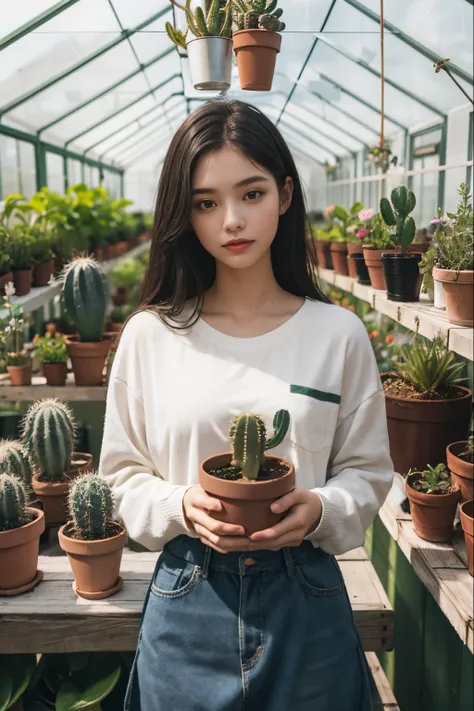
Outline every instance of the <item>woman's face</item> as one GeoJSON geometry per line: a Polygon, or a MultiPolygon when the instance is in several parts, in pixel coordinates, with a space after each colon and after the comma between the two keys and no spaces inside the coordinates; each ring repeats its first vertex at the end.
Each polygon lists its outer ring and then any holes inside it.
{"type": "Polygon", "coordinates": [[[193,192],[190,218],[192,226],[201,244],[216,260],[234,268],[246,268],[255,264],[268,252],[277,232],[280,215],[284,214],[292,202],[293,180],[288,177],[281,193],[273,176],[263,168],[254,164],[235,147],[227,146],[220,150],[209,154],[200,159],[194,173],[192,188],[193,192]]]}

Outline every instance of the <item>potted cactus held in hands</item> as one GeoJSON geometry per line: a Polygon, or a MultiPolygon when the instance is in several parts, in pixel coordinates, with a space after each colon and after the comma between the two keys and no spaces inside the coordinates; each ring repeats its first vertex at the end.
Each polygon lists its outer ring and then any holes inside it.
{"type": "Polygon", "coordinates": [[[410,471],[407,477],[405,489],[409,501],[415,532],[422,539],[434,542],[445,542],[450,540],[453,532],[453,524],[457,506],[462,494],[458,487],[452,485],[449,473],[445,464],[441,463],[434,467],[429,465],[422,471],[410,471]]]}
{"type": "Polygon", "coordinates": [[[221,0],[204,0],[195,10],[191,10],[191,0],[186,0],[185,7],[175,0],[170,0],[175,7],[185,12],[188,29],[185,34],[168,22],[166,28],[169,37],[177,46],[187,50],[192,80],[195,89],[208,91],[215,90],[226,90],[230,88],[232,77],[232,0],[227,0],[223,8],[221,0]]]}
{"type": "Polygon", "coordinates": [[[111,334],[104,334],[104,325],[108,301],[108,282],[106,274],[98,263],[94,259],[87,257],[81,257],[72,261],[66,268],[64,276],[63,291],[65,307],[69,315],[77,327],[78,336],[68,336],[66,341],[68,353],[71,359],[76,385],[83,386],[101,385],[103,381],[103,371],[107,355],[112,345],[112,339],[111,334]]]}
{"type": "Polygon", "coordinates": [[[102,599],[108,597],[121,589],[123,581],[119,574],[123,549],[127,541],[127,534],[123,526],[114,519],[114,502],[112,493],[106,481],[95,472],[76,478],[71,488],[69,498],[69,522],[60,529],[58,536],[61,548],[68,554],[71,567],[75,578],[74,589],[77,595],[89,599],[102,599]]]}
{"type": "Polygon", "coordinates": [[[280,20],[284,10],[277,8],[278,0],[233,0],[234,12],[234,21],[237,28],[233,35],[233,45],[236,55],[240,78],[241,89],[253,91],[271,91],[277,56],[280,50],[282,38],[280,33],[285,29],[285,23],[280,20]]]}
{"type": "Polygon", "coordinates": [[[34,465],[32,484],[34,492],[43,505],[46,523],[51,525],[64,523],[67,519],[67,499],[71,480],[79,474],[92,468],[92,455],[87,453],[78,453],[73,451],[76,438],[76,427],[72,413],[67,405],[57,399],[44,399],[34,403],[26,413],[23,423],[23,443],[27,446],[34,465]]]}
{"type": "Polygon", "coordinates": [[[41,581],[43,576],[42,572],[37,570],[39,547],[39,539],[45,528],[44,513],[38,509],[27,507],[28,499],[27,490],[18,477],[12,474],[0,473],[0,595],[16,595],[28,591],[41,581]]]}
{"type": "Polygon", "coordinates": [[[238,415],[232,421],[229,434],[232,451],[208,458],[200,466],[200,484],[208,494],[219,499],[223,505],[221,512],[211,514],[215,519],[243,526],[248,535],[257,531],[267,528],[281,520],[282,515],[274,514],[270,508],[272,502],[291,491],[295,484],[295,470],[291,463],[279,457],[266,455],[265,452],[278,446],[283,440],[289,428],[290,416],[288,411],[280,410],[275,415],[273,423],[274,431],[273,436],[268,439],[265,424],[260,415],[249,413],[238,415]]]}

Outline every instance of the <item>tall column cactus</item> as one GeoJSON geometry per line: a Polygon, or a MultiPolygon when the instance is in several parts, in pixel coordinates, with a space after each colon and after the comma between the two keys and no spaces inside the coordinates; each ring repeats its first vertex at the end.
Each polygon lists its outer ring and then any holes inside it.
{"type": "Polygon", "coordinates": [[[28,523],[29,519],[25,509],[27,502],[27,496],[25,488],[23,484],[18,477],[5,473],[0,473],[0,531],[6,531],[18,528],[28,523]]]}
{"type": "Polygon", "coordinates": [[[275,32],[282,32],[286,26],[280,19],[283,13],[282,9],[277,7],[278,0],[232,0],[233,4],[233,17],[239,31],[253,29],[263,29],[275,32]]]}
{"type": "Polygon", "coordinates": [[[416,225],[413,217],[409,216],[416,206],[416,198],[413,192],[409,190],[404,185],[394,189],[391,194],[392,205],[387,198],[382,198],[380,202],[380,212],[384,221],[387,225],[397,228],[393,237],[393,241],[402,248],[402,253],[404,253],[415,237],[416,229],[416,225]]]}
{"type": "Polygon", "coordinates": [[[32,476],[33,472],[32,461],[27,448],[21,442],[12,440],[0,440],[0,472],[17,476],[23,483],[27,489],[31,489],[32,476]]]}
{"type": "Polygon", "coordinates": [[[108,282],[106,274],[98,263],[94,259],[87,257],[79,257],[66,266],[64,273],[63,292],[65,307],[77,328],[80,342],[97,342],[102,339],[105,317],[108,301],[108,282]]]}
{"type": "Polygon", "coordinates": [[[114,506],[114,501],[112,493],[108,484],[96,471],[81,476],[74,480],[69,493],[69,511],[75,534],[83,540],[91,541],[104,539],[110,536],[110,527],[113,522],[114,506]]]}
{"type": "Polygon", "coordinates": [[[26,413],[23,423],[23,441],[28,448],[34,464],[41,476],[41,481],[54,482],[61,481],[65,472],[71,469],[71,460],[76,438],[76,426],[72,412],[66,404],[56,399],[44,399],[34,403],[26,413]]]}
{"type": "MultiPolygon", "coordinates": [[[[232,34],[232,0],[228,0],[223,8],[221,0],[205,0],[204,7],[198,6],[195,10],[191,10],[191,0],[186,0],[185,7],[175,0],[169,1],[178,8],[186,13],[187,24],[190,31],[194,36],[199,38],[206,37],[219,37],[230,38],[232,34]]],[[[186,47],[186,39],[187,35],[174,27],[171,23],[167,22],[166,29],[169,37],[177,46],[186,47]]]]}
{"type": "Polygon", "coordinates": [[[289,412],[285,410],[279,410],[275,415],[273,423],[274,433],[272,437],[268,439],[265,425],[260,415],[251,413],[237,415],[233,420],[230,428],[229,437],[233,450],[232,466],[238,466],[242,471],[243,477],[249,480],[256,481],[261,467],[265,462],[265,451],[277,447],[283,440],[288,430],[290,422],[289,412]]]}

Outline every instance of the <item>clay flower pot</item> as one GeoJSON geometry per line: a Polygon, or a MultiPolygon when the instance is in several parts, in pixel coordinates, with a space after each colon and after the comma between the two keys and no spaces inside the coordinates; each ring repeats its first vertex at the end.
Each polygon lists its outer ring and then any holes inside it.
{"type": "Polygon", "coordinates": [[[363,255],[362,244],[357,244],[348,242],[347,245],[347,261],[349,276],[354,279],[358,278],[357,270],[355,261],[353,258],[353,254],[363,255]]]}
{"type": "Polygon", "coordinates": [[[122,306],[126,304],[128,300],[128,288],[123,286],[117,287],[112,299],[114,306],[122,306]]]}
{"type": "Polygon", "coordinates": [[[38,499],[42,503],[46,524],[53,525],[64,524],[68,519],[68,497],[70,485],[73,479],[79,475],[92,470],[92,455],[87,453],[73,453],[73,463],[81,460],[81,464],[76,466],[64,474],[64,481],[58,482],[39,481],[37,472],[33,475],[32,484],[33,489],[38,499]]]}
{"type": "Polygon", "coordinates": [[[116,244],[116,255],[119,256],[123,256],[128,250],[128,242],[124,240],[121,241],[116,244]]]}
{"type": "Polygon", "coordinates": [[[108,244],[105,249],[105,253],[106,259],[113,259],[117,254],[116,245],[114,244],[108,244]]]}
{"type": "Polygon", "coordinates": [[[7,273],[3,275],[0,275],[0,298],[4,296],[5,294],[5,288],[8,283],[13,282],[13,275],[12,271],[7,273]]]}
{"type": "Polygon", "coordinates": [[[13,280],[16,292],[15,296],[22,296],[26,295],[31,292],[31,288],[33,277],[33,267],[25,270],[13,270],[13,280]]]}
{"type": "Polygon", "coordinates": [[[424,540],[432,542],[448,542],[452,536],[454,518],[461,495],[460,489],[447,494],[429,494],[417,491],[411,486],[408,478],[405,488],[409,500],[414,528],[417,535],[424,540]]]}
{"type": "Polygon", "coordinates": [[[70,536],[70,523],[60,528],[58,533],[59,545],[67,554],[75,580],[73,588],[77,595],[86,599],[96,600],[107,598],[122,589],[123,581],[119,574],[123,549],[127,541],[127,533],[118,523],[116,528],[121,530],[115,535],[107,539],[91,541],[83,541],[70,536]]]}
{"type": "Polygon", "coordinates": [[[267,459],[276,464],[280,463],[289,467],[289,471],[279,478],[263,481],[252,482],[245,480],[230,481],[217,478],[207,472],[230,464],[232,457],[232,453],[225,453],[206,459],[200,466],[200,485],[209,495],[219,499],[223,505],[223,510],[217,513],[211,512],[212,517],[225,522],[243,526],[248,535],[275,525],[282,519],[283,515],[273,513],[270,509],[272,502],[290,492],[295,487],[295,473],[294,466],[289,462],[278,457],[265,455],[267,459]]]}
{"type": "Polygon", "coordinates": [[[243,90],[256,91],[271,91],[276,62],[276,58],[281,49],[282,35],[271,31],[262,29],[240,30],[233,34],[233,47],[236,55],[241,87],[243,90]]]}
{"type": "Polygon", "coordinates": [[[123,323],[117,322],[111,322],[110,326],[110,330],[115,333],[117,333],[121,332],[123,325],[123,323]]]}
{"type": "Polygon", "coordinates": [[[63,363],[43,363],[42,367],[43,373],[49,386],[64,386],[66,382],[67,376],[67,363],[65,362],[63,363]]]}
{"type": "Polygon", "coordinates": [[[43,512],[38,509],[28,507],[24,509],[29,513],[33,514],[34,518],[30,523],[15,529],[0,532],[0,595],[16,595],[28,591],[41,581],[43,576],[42,572],[37,570],[40,537],[45,529],[45,520],[43,512]]]}
{"type": "Polygon", "coordinates": [[[316,240],[316,252],[318,261],[318,265],[322,268],[327,269],[333,269],[332,259],[332,255],[330,249],[330,244],[328,241],[316,240]]]}
{"type": "Polygon", "coordinates": [[[96,342],[80,342],[77,336],[67,336],[66,341],[68,354],[71,360],[75,378],[75,382],[77,386],[94,386],[103,384],[103,372],[108,353],[113,344],[113,338],[104,334],[103,340],[96,342]]]}
{"type": "Polygon", "coordinates": [[[11,382],[12,386],[26,386],[31,385],[32,377],[32,362],[22,366],[7,366],[7,371],[10,377],[11,382]]]}
{"type": "Polygon", "coordinates": [[[386,254],[397,253],[397,250],[383,249],[377,249],[369,245],[363,245],[363,253],[365,261],[369,274],[371,284],[374,289],[381,290],[386,290],[386,285],[382,260],[382,254],[386,254]]]}
{"type": "Polygon", "coordinates": [[[470,500],[462,504],[460,508],[460,515],[462,528],[464,532],[468,562],[469,575],[474,576],[474,500],[470,500]]]}
{"type": "Polygon", "coordinates": [[[96,259],[100,262],[104,261],[104,248],[102,247],[96,247],[94,250],[94,254],[96,259]]]}
{"type": "Polygon", "coordinates": [[[33,272],[33,287],[43,287],[48,285],[54,272],[54,260],[52,259],[48,261],[40,264],[35,265],[33,272]]]}
{"type": "Polygon", "coordinates": [[[458,456],[467,449],[468,441],[461,441],[450,444],[447,448],[447,464],[451,474],[451,480],[454,485],[458,486],[461,492],[463,502],[474,499],[474,463],[465,460],[458,456]]]}
{"type": "Polygon", "coordinates": [[[348,269],[347,258],[347,246],[345,242],[330,242],[330,250],[332,258],[333,267],[335,272],[340,275],[347,276],[349,275],[348,269]]]}
{"type": "Polygon", "coordinates": [[[442,283],[448,318],[450,322],[457,325],[470,327],[474,326],[474,270],[469,270],[457,271],[446,269],[440,269],[435,267],[433,270],[433,276],[434,280],[442,283]]]}

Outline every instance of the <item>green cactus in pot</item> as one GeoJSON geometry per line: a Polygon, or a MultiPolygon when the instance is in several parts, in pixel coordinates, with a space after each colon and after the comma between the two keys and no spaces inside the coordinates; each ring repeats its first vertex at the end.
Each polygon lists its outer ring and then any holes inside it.
{"type": "MultiPolygon", "coordinates": [[[[190,32],[197,38],[208,37],[216,37],[231,38],[232,34],[232,0],[227,0],[223,8],[221,0],[205,0],[204,7],[198,6],[195,10],[191,10],[191,0],[186,0],[186,6],[182,5],[175,0],[169,0],[173,5],[186,13],[187,24],[190,32]]],[[[186,48],[187,31],[186,34],[176,28],[168,21],[166,27],[167,34],[173,43],[182,48],[186,48]]]]}
{"type": "Polygon", "coordinates": [[[108,279],[102,268],[97,261],[89,257],[78,257],[65,267],[63,279],[63,293],[66,310],[76,326],[79,336],[79,341],[89,343],[101,341],[102,337],[108,301],[108,279]]]}
{"type": "Polygon", "coordinates": [[[33,464],[27,448],[21,442],[13,440],[0,440],[0,472],[17,476],[29,491],[31,489],[31,485],[33,473],[33,464]]]}
{"type": "Polygon", "coordinates": [[[27,493],[24,485],[17,476],[5,473],[0,473],[0,531],[9,531],[20,527],[30,522],[31,518],[25,510],[27,503],[27,493]]]}
{"type": "Polygon", "coordinates": [[[108,483],[96,471],[81,476],[74,480],[69,492],[69,512],[74,535],[79,539],[87,541],[103,540],[118,532],[114,529],[119,525],[113,520],[114,510],[114,499],[108,483]]]}
{"type": "Polygon", "coordinates": [[[416,231],[416,225],[414,219],[410,215],[416,207],[416,198],[413,192],[409,190],[403,185],[394,189],[391,194],[391,202],[385,197],[380,200],[380,212],[384,221],[388,226],[396,228],[392,239],[401,249],[404,254],[413,241],[416,231]]]}
{"type": "Polygon", "coordinates": [[[59,482],[63,480],[64,473],[72,469],[72,456],[76,439],[76,426],[72,412],[66,404],[56,399],[44,399],[34,403],[26,413],[23,423],[23,440],[28,448],[41,480],[47,482],[59,482]]]}
{"type": "Polygon", "coordinates": [[[239,467],[244,478],[253,481],[257,479],[261,468],[265,461],[265,451],[277,447],[283,440],[288,430],[290,422],[290,416],[288,410],[279,410],[275,415],[273,423],[274,432],[272,437],[268,439],[265,425],[260,415],[251,413],[237,415],[233,420],[230,428],[229,437],[233,451],[232,466],[239,467]]]}
{"type": "Polygon", "coordinates": [[[278,0],[233,0],[233,8],[234,6],[233,18],[238,30],[262,29],[275,32],[282,32],[286,26],[280,19],[283,13],[282,9],[277,7],[278,0]]]}

